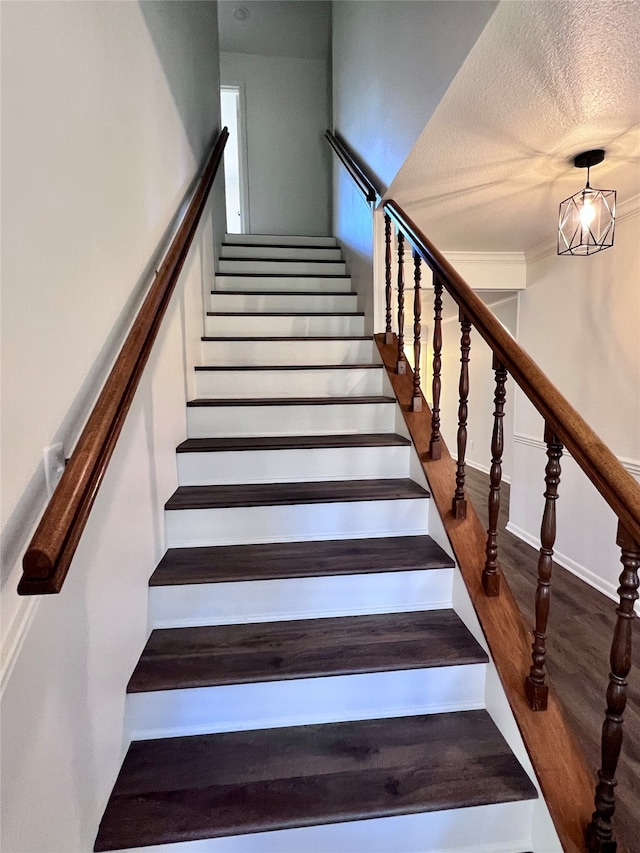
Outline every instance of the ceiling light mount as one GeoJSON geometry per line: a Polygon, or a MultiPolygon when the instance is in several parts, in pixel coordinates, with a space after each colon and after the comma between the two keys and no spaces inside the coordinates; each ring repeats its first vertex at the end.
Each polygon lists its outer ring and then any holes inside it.
{"type": "Polygon", "coordinates": [[[604,149],[593,149],[579,154],[572,160],[576,168],[587,168],[587,180],[584,189],[561,202],[559,213],[558,238],[558,255],[590,255],[613,246],[615,221],[616,199],[616,190],[593,189],[590,184],[590,169],[604,160],[605,154],[604,149]]]}

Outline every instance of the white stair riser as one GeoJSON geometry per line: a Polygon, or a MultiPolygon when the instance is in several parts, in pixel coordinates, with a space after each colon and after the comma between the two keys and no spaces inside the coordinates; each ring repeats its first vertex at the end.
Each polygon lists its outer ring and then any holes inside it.
{"type": "Polygon", "coordinates": [[[215,370],[195,371],[195,390],[198,398],[254,398],[310,396],[321,397],[358,395],[362,396],[382,394],[383,384],[383,369],[355,368],[348,369],[314,368],[300,370],[283,368],[272,370],[215,370]]]}
{"type": "Polygon", "coordinates": [[[177,453],[178,481],[180,485],[234,484],[394,478],[409,477],[410,459],[410,446],[382,446],[378,447],[355,447],[199,452],[177,453]]]}
{"type": "MultiPolygon", "coordinates": [[[[534,849],[530,837],[534,805],[532,801],[511,802],[437,811],[312,826],[185,842],[126,850],[120,853],[302,853],[426,853],[511,853],[534,849]]],[[[536,853],[549,853],[537,848],[536,853]]]]}
{"type": "Polygon", "coordinates": [[[321,434],[350,434],[358,432],[395,432],[395,402],[384,403],[334,404],[321,405],[217,406],[195,406],[187,408],[187,428],[189,438],[236,436],[321,434]]]}
{"type": "Polygon", "coordinates": [[[167,547],[186,547],[202,545],[217,545],[352,538],[371,536],[375,537],[423,534],[427,533],[428,504],[425,499],[389,500],[322,503],[311,504],[179,510],[165,511],[165,531],[167,547]]]}
{"type": "Polygon", "coordinates": [[[220,341],[203,341],[201,350],[202,356],[201,363],[205,365],[236,366],[261,364],[270,365],[330,364],[369,363],[377,360],[374,356],[374,343],[370,340],[296,340],[285,339],[265,341],[259,340],[239,340],[228,339],[220,341]]]}
{"type": "Polygon", "coordinates": [[[342,260],[340,247],[315,247],[302,245],[298,247],[284,246],[249,245],[234,244],[221,246],[221,258],[251,258],[290,259],[311,260],[333,260],[338,261],[342,260]]]}
{"type": "Polygon", "coordinates": [[[294,291],[333,291],[352,292],[351,277],[337,276],[309,276],[267,275],[257,276],[227,275],[217,273],[215,277],[214,290],[267,291],[289,290],[294,291]]]}
{"type": "Polygon", "coordinates": [[[323,246],[337,246],[337,239],[332,236],[281,235],[249,234],[226,234],[223,242],[238,244],[282,245],[323,246]]]}
{"type": "Polygon", "coordinates": [[[192,584],[151,587],[149,600],[151,623],[154,628],[162,628],[250,623],[408,611],[441,609],[451,607],[453,568],[314,577],[290,578],[204,584],[192,584]]]}
{"type": "Polygon", "coordinates": [[[147,692],[127,695],[126,726],[133,739],[138,740],[227,731],[236,731],[351,720],[475,709],[483,706],[486,664],[469,665],[287,680],[147,692]]]}
{"type": "Polygon", "coordinates": [[[327,263],[316,261],[287,261],[243,259],[239,260],[220,259],[218,263],[218,272],[223,273],[239,273],[243,274],[252,273],[260,274],[277,273],[288,275],[310,274],[323,275],[341,275],[346,274],[345,262],[336,261],[327,263]]]}
{"type": "Polygon", "coordinates": [[[324,312],[357,312],[357,295],[353,293],[344,293],[339,295],[327,294],[270,294],[266,293],[236,294],[230,294],[215,292],[210,295],[210,307],[214,311],[249,312],[271,312],[286,311],[303,313],[324,312]]]}
{"type": "Polygon", "coordinates": [[[205,325],[205,336],[220,337],[257,336],[262,337],[280,336],[285,337],[308,336],[362,336],[364,332],[364,316],[353,314],[342,315],[336,314],[325,316],[309,314],[271,316],[242,314],[237,316],[206,316],[205,325]]]}

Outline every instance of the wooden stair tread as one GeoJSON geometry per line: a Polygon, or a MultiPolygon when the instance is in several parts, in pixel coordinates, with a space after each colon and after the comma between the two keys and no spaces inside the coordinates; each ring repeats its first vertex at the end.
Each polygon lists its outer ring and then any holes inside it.
{"type": "Polygon", "coordinates": [[[234,290],[221,289],[217,290],[211,290],[211,295],[258,296],[311,296],[315,297],[322,296],[336,296],[353,297],[358,295],[355,291],[333,291],[287,290],[283,291],[273,290],[234,290]]]}
{"type": "Polygon", "coordinates": [[[455,562],[428,536],[405,536],[371,539],[331,540],[221,546],[208,546],[168,549],[148,582],[152,586],[259,580],[295,577],[307,577],[452,568],[455,562]]]}
{"type": "Polygon", "coordinates": [[[213,626],[157,629],[152,632],[128,684],[127,692],[131,693],[328,676],[485,663],[488,657],[453,610],[439,610],[213,626]]]}
{"type": "Polygon", "coordinates": [[[535,788],[485,711],[464,712],[350,722],[132,742],[100,826],[94,850],[100,851],[360,819],[432,811],[536,798],[535,788]]]}
{"type": "MultiPolygon", "coordinates": [[[[223,262],[234,261],[263,262],[268,263],[272,262],[283,263],[297,263],[344,264],[344,260],[305,258],[284,258],[262,257],[236,257],[226,256],[219,259],[223,262]]],[[[224,275],[224,272],[219,271],[217,275],[224,275]]]]}
{"type": "Polygon", "coordinates": [[[406,446],[412,444],[408,439],[393,433],[381,433],[367,434],[352,433],[354,434],[285,436],[233,437],[187,439],[176,448],[178,453],[191,452],[240,451],[249,450],[274,450],[336,448],[406,446]]]}
{"type": "Polygon", "coordinates": [[[429,497],[429,492],[409,478],[395,479],[373,479],[342,481],[317,481],[290,483],[272,483],[216,486],[212,485],[182,486],[177,489],[165,505],[166,510],[175,510],[232,507],[263,506],[386,500],[419,499],[429,497]]]}
{"type": "Polygon", "coordinates": [[[339,397],[309,397],[297,398],[293,397],[277,398],[198,398],[187,402],[187,407],[216,406],[235,406],[302,405],[383,404],[396,403],[395,397],[380,395],[368,395],[362,396],[350,395],[339,397]]]}
{"type": "Polygon", "coordinates": [[[313,311],[262,311],[258,312],[254,311],[207,311],[207,316],[237,316],[260,317],[291,316],[318,317],[349,316],[349,317],[364,316],[364,312],[354,311],[331,311],[327,312],[313,311]]]}
{"type": "Polygon", "coordinates": [[[231,242],[221,242],[222,246],[232,247],[237,246],[256,248],[273,248],[294,249],[311,249],[315,250],[320,249],[326,249],[332,251],[341,248],[337,245],[294,244],[271,243],[231,242]]]}
{"type": "MultiPolygon", "coordinates": [[[[278,273],[272,272],[268,273],[246,272],[217,272],[217,278],[233,276],[238,277],[283,278],[341,278],[346,279],[351,278],[351,274],[329,273],[278,273]]],[[[339,261],[334,261],[334,263],[342,263],[339,261]]],[[[244,260],[254,260],[245,258],[244,260]]]]}
{"type": "Polygon", "coordinates": [[[266,365],[261,364],[243,365],[197,365],[194,367],[195,371],[208,371],[229,372],[236,371],[240,372],[253,371],[275,371],[326,370],[348,370],[352,369],[363,370],[384,370],[383,364],[367,363],[310,364],[302,364],[266,365]]]}
{"type": "Polygon", "coordinates": [[[293,341],[297,342],[304,341],[339,341],[343,342],[350,341],[371,341],[373,337],[366,335],[357,336],[355,335],[335,335],[331,336],[237,336],[231,337],[209,336],[202,336],[200,340],[205,341],[228,342],[233,341],[237,342],[262,341],[278,342],[285,341],[293,341]]]}

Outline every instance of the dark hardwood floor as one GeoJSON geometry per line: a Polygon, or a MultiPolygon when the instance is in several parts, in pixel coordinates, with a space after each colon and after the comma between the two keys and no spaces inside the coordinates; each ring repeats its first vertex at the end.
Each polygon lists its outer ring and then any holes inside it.
{"type": "MultiPolygon", "coordinates": [[[[614,602],[554,563],[552,581],[552,599],[548,630],[548,669],[551,685],[563,704],[569,721],[595,774],[600,765],[600,740],[606,702],[605,696],[609,671],[609,653],[616,617],[614,602]]],[[[613,824],[618,842],[631,853],[640,853],[640,637],[636,620],[631,674],[628,679],[628,696],[624,719],[624,738],[617,776],[617,805],[613,824]]],[[[508,519],[509,485],[502,484],[499,529],[499,558],[500,566],[529,626],[533,627],[538,551],[504,530],[508,519]]],[[[467,467],[467,491],[483,523],[487,525],[487,500],[490,479],[485,474],[467,467]]]]}

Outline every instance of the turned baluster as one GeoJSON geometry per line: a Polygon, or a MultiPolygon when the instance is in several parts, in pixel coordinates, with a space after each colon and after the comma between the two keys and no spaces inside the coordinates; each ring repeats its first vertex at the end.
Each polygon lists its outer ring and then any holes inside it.
{"type": "Polygon", "coordinates": [[[391,236],[391,219],[386,212],[384,217],[385,223],[385,289],[386,311],[385,340],[385,344],[390,344],[393,342],[392,321],[392,259],[391,236]]]}
{"type": "Polygon", "coordinates": [[[492,462],[490,472],[490,490],[488,500],[488,524],[486,550],[486,560],[482,575],[482,583],[486,596],[498,596],[500,587],[500,577],[497,571],[498,565],[497,559],[498,553],[498,522],[500,506],[500,493],[502,473],[502,457],[504,445],[503,431],[504,408],[506,397],[506,388],[507,372],[504,366],[494,354],[493,359],[493,369],[495,373],[494,422],[491,447],[492,453],[492,462]]]}
{"type": "Polygon", "coordinates": [[[443,285],[438,276],[434,276],[434,320],[433,343],[432,407],[432,414],[430,448],[430,455],[433,460],[441,459],[440,410],[441,379],[442,323],[442,301],[443,285]]]}
{"type": "Polygon", "coordinates": [[[530,706],[534,711],[547,710],[548,688],[545,681],[546,645],[546,632],[550,606],[553,548],[556,536],[556,513],[555,504],[557,500],[561,469],[560,462],[563,446],[549,425],[545,425],[544,439],[547,446],[547,455],[548,459],[545,471],[545,503],[540,536],[541,544],[538,563],[538,578],[535,602],[535,619],[534,640],[532,646],[532,663],[529,674],[525,680],[525,693],[530,706]]]}
{"type": "Polygon", "coordinates": [[[598,773],[599,780],[595,792],[595,810],[586,831],[587,850],[591,853],[614,853],[617,846],[612,834],[611,819],[615,810],[616,769],[621,749],[623,732],[623,717],[627,696],[627,676],[631,667],[634,605],[638,597],[640,558],[640,544],[618,523],[617,545],[621,546],[623,571],[620,576],[618,593],[620,600],[610,655],[610,672],[607,693],[607,710],[602,730],[601,767],[598,773]]]}
{"type": "Polygon", "coordinates": [[[421,281],[421,259],[415,249],[413,253],[414,263],[414,342],[413,346],[414,356],[413,391],[412,400],[412,412],[418,412],[422,411],[422,396],[420,386],[421,326],[421,295],[420,291],[421,281]]]}
{"type": "Polygon", "coordinates": [[[465,476],[465,459],[467,440],[468,399],[469,389],[469,369],[471,338],[470,339],[471,324],[460,308],[459,319],[461,326],[461,341],[460,345],[461,353],[461,366],[459,388],[456,482],[456,487],[452,503],[452,513],[457,520],[466,519],[466,500],[464,496],[465,476]]]}
{"type": "Polygon", "coordinates": [[[404,250],[404,236],[402,232],[398,232],[398,245],[397,249],[398,253],[398,352],[396,370],[398,374],[406,374],[406,360],[404,350],[404,264],[403,260],[404,250]]]}

